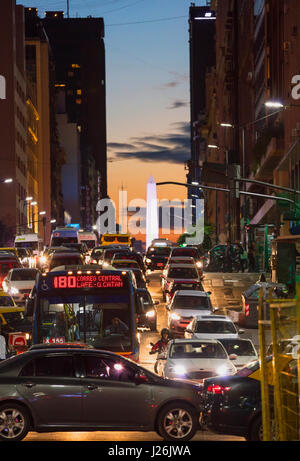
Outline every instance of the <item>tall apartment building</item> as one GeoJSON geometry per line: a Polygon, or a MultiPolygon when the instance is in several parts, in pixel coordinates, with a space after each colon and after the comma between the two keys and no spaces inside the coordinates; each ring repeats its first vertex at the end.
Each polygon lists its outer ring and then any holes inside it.
{"type": "Polygon", "coordinates": [[[50,50],[48,41],[44,30],[38,17],[36,8],[25,8],[25,39],[27,94],[26,98],[28,121],[27,146],[28,170],[27,168],[28,196],[33,198],[32,203],[36,202],[38,204],[32,207],[30,202],[27,203],[28,213],[28,221],[29,227],[36,231],[48,243],[50,239],[51,227],[50,221],[53,217],[51,202],[51,178],[50,137],[50,50]],[[41,216],[40,212],[47,212],[41,216]]]}
{"type": "Polygon", "coordinates": [[[99,199],[107,196],[106,128],[106,94],[105,65],[104,28],[103,18],[64,18],[63,12],[47,12],[43,24],[49,39],[55,63],[55,84],[57,88],[64,88],[67,120],[59,118],[63,124],[67,123],[76,124],[77,130],[79,134],[81,170],[80,187],[81,195],[80,199],[81,227],[89,228],[96,223],[97,217],[96,206],[99,199]]]}
{"type": "Polygon", "coordinates": [[[0,100],[0,124],[1,128],[0,135],[0,180],[1,195],[0,208],[0,244],[12,243],[19,226],[23,225],[27,220],[26,211],[27,179],[27,155],[26,151],[27,125],[26,84],[24,42],[24,7],[15,4],[15,0],[2,0],[0,7],[0,72],[2,85],[5,89],[0,100]],[[13,179],[12,184],[4,184],[2,181],[7,178],[13,179]]]}

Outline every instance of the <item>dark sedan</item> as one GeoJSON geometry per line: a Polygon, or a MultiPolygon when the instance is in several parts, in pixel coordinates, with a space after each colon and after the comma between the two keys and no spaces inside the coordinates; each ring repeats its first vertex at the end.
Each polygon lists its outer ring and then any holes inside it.
{"type": "MultiPolygon", "coordinates": [[[[203,428],[209,428],[217,432],[233,435],[243,436],[249,441],[263,441],[262,414],[261,396],[260,367],[260,361],[254,360],[241,369],[234,376],[217,377],[209,378],[204,380],[202,392],[201,414],[200,419],[203,428]]],[[[280,365],[285,372],[286,375],[290,376],[294,361],[292,357],[286,356],[282,356],[280,365]]],[[[273,388],[272,381],[269,382],[271,412],[272,414],[273,388]]],[[[272,356],[267,357],[267,367],[272,367],[272,356]]],[[[270,370],[268,375],[271,376],[270,370]]]]}
{"type": "Polygon", "coordinates": [[[42,432],[103,430],[120,431],[156,431],[164,440],[180,442],[190,440],[195,434],[199,426],[198,422],[200,406],[199,386],[163,379],[128,360],[113,353],[79,347],[75,348],[61,347],[50,348],[38,347],[0,363],[0,441],[21,441],[29,431],[42,432]]]}

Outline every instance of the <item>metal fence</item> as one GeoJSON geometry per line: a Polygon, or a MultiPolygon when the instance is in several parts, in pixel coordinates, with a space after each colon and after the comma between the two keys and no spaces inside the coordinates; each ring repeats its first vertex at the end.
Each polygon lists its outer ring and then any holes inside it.
{"type": "Polygon", "coordinates": [[[271,290],[267,297],[261,289],[259,301],[259,319],[258,323],[261,367],[261,387],[263,434],[263,441],[277,440],[282,441],[300,441],[299,424],[299,407],[300,387],[298,380],[300,364],[300,283],[297,289],[297,295],[295,299],[273,299],[271,290]]]}

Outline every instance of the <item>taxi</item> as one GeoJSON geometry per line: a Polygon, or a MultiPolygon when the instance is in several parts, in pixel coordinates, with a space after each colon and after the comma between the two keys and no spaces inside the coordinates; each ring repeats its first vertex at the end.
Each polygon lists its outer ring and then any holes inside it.
{"type": "Polygon", "coordinates": [[[26,340],[29,341],[31,336],[31,328],[32,330],[31,322],[25,319],[25,308],[17,306],[13,298],[4,291],[0,291],[0,319],[1,331],[5,338],[8,343],[10,333],[18,332],[22,332],[26,333],[26,340]]]}

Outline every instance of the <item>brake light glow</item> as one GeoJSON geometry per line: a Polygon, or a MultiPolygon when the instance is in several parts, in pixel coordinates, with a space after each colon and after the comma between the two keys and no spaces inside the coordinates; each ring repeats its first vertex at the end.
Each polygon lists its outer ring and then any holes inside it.
{"type": "Polygon", "coordinates": [[[250,314],[250,309],[249,304],[245,304],[245,316],[247,316],[247,318],[250,314]]]}
{"type": "Polygon", "coordinates": [[[213,384],[215,385],[212,385],[208,386],[207,391],[208,393],[217,394],[224,394],[222,393],[226,392],[230,391],[231,387],[228,386],[226,387],[219,385],[213,384]]]}

